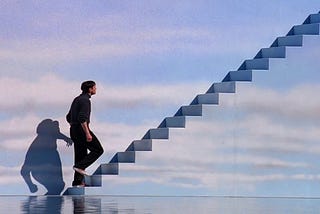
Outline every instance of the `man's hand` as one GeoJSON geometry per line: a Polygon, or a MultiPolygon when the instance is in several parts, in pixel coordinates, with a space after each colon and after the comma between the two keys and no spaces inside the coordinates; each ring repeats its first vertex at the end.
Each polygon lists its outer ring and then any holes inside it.
{"type": "Polygon", "coordinates": [[[92,137],[90,133],[88,133],[86,134],[87,142],[91,142],[92,141],[92,137]]]}
{"type": "Polygon", "coordinates": [[[82,128],[86,135],[86,138],[87,142],[91,142],[92,140],[92,136],[91,136],[89,128],[87,122],[83,122],[85,123],[81,123],[82,128]]]}

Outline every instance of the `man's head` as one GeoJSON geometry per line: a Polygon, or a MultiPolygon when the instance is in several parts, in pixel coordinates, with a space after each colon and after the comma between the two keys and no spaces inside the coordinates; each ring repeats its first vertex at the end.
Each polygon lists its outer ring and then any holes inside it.
{"type": "Polygon", "coordinates": [[[82,93],[87,93],[91,95],[97,94],[96,93],[96,84],[95,82],[90,80],[91,81],[86,81],[81,84],[81,87],[82,93]]]}

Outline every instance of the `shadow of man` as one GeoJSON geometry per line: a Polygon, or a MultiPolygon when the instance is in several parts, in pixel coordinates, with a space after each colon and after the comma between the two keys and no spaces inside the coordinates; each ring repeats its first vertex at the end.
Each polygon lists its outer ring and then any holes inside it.
{"type": "Polygon", "coordinates": [[[47,193],[44,195],[60,195],[63,190],[65,186],[63,179],[62,170],[62,166],[59,154],[57,150],[57,140],[61,139],[67,142],[67,146],[73,145],[71,139],[66,136],[60,132],[59,123],[50,119],[46,119],[39,123],[36,131],[37,135],[33,142],[31,144],[26,154],[25,160],[20,172],[22,176],[29,188],[30,192],[34,193],[38,191],[37,185],[32,182],[31,175],[37,181],[41,184],[47,189],[47,193]]]}

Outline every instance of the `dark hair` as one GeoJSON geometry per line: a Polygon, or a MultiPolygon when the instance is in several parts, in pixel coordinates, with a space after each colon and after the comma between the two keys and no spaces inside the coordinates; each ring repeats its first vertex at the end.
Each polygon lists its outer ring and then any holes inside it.
{"type": "Polygon", "coordinates": [[[81,89],[83,93],[87,93],[89,92],[89,88],[91,88],[97,84],[93,81],[91,80],[88,81],[86,81],[81,84],[81,89]]]}

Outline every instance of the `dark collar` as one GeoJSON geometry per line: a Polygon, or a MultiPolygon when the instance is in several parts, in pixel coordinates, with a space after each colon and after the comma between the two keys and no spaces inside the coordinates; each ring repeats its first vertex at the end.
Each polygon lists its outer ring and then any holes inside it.
{"type": "Polygon", "coordinates": [[[88,93],[83,93],[80,95],[84,96],[88,96],[86,97],[91,98],[91,95],[88,93]]]}

